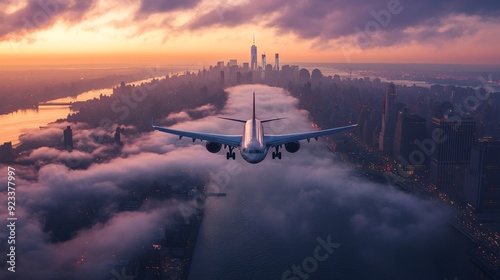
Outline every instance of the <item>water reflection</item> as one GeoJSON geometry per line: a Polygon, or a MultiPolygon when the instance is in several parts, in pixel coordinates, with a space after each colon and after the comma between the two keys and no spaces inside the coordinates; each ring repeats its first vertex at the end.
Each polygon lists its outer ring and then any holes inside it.
{"type": "MultiPolygon", "coordinates": [[[[37,129],[57,120],[66,118],[71,111],[68,106],[41,106],[37,109],[20,110],[9,114],[0,114],[1,133],[0,134],[0,144],[11,141],[14,145],[19,143],[19,135],[24,133],[28,130],[37,129]]],[[[67,102],[84,101],[99,97],[101,94],[110,96],[114,90],[111,88],[106,88],[104,89],[92,90],[83,93],[75,97],[66,97],[48,101],[49,102],[67,102]]],[[[128,84],[133,84],[138,85],[152,80],[152,78],[134,82],[128,84]]]]}

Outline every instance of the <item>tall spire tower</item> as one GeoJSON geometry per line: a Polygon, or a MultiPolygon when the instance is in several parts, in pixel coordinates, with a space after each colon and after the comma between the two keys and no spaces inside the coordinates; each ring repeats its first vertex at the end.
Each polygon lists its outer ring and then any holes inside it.
{"type": "Polygon", "coordinates": [[[251,47],[251,70],[253,71],[257,70],[258,65],[257,58],[257,48],[255,44],[255,34],[253,37],[253,45],[251,47]]]}

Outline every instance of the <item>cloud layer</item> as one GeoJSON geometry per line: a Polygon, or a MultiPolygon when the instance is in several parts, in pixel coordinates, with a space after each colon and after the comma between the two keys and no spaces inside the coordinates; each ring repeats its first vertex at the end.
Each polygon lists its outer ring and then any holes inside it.
{"type": "MultiPolygon", "coordinates": [[[[257,231],[256,236],[265,235],[276,247],[272,254],[286,254],[277,261],[248,250],[237,253],[259,260],[255,265],[271,265],[271,270],[262,270],[260,280],[270,275],[281,277],[282,270],[305,255],[299,250],[282,251],[291,243],[308,248],[308,240],[314,240],[319,235],[334,234],[345,247],[355,246],[342,256],[368,263],[384,258],[380,269],[386,269],[398,250],[409,250],[419,246],[430,248],[446,236],[445,226],[448,212],[434,205],[383,185],[373,184],[351,176],[352,170],[338,163],[322,142],[303,143],[303,148],[295,154],[283,153],[283,160],[272,160],[269,156],[259,165],[245,163],[237,153],[237,161],[227,161],[223,150],[217,154],[208,153],[203,144],[156,131],[126,139],[120,157],[103,163],[94,163],[86,170],[71,170],[62,164],[54,163],[42,166],[38,171],[20,168],[18,172],[18,233],[19,279],[111,279],[111,268],[104,264],[136,254],[138,249],[158,234],[160,228],[179,212],[178,203],[146,204],[136,212],[118,212],[113,198],[125,195],[132,184],[138,190],[156,180],[172,180],[180,174],[184,178],[204,178],[210,191],[224,191],[228,193],[222,204],[215,201],[207,206],[209,212],[218,211],[220,207],[227,206],[220,216],[225,227],[217,227],[216,223],[210,224],[208,234],[213,231],[228,244],[237,248],[243,244],[233,236],[245,237],[257,231]],[[99,219],[89,221],[64,241],[53,244],[50,232],[45,231],[45,213],[57,213],[61,218],[71,222],[76,205],[84,209],[94,209],[101,214],[99,219]],[[247,230],[248,223],[241,223],[247,219],[253,227],[247,230]]],[[[228,102],[222,113],[226,116],[245,119],[251,115],[251,92],[257,93],[257,116],[262,119],[283,116],[289,116],[284,120],[265,125],[268,134],[279,134],[313,130],[306,120],[307,113],[294,107],[297,101],[283,90],[259,85],[231,87],[228,102]]],[[[198,120],[182,122],[174,128],[228,134],[241,134],[242,125],[209,116],[198,120]]],[[[224,266],[213,265],[211,261],[221,258],[230,261],[224,251],[227,245],[209,249],[211,256],[197,255],[198,263],[193,263],[203,274],[207,269],[225,271],[224,266]]],[[[60,158],[67,152],[49,148],[39,148],[28,157],[45,157],[51,160],[60,158]]],[[[83,125],[77,125],[73,128],[75,135],[90,134],[83,125]]],[[[398,270],[398,276],[416,269],[411,263],[398,270]]],[[[409,253],[407,257],[414,261],[428,255],[420,253],[409,253]]],[[[256,240],[243,243],[252,246],[259,246],[256,240]]],[[[423,270],[423,276],[433,272],[432,268],[423,270]]],[[[247,264],[248,273],[258,269],[247,264]]],[[[6,201],[6,193],[0,193],[0,200],[6,201]]],[[[6,182],[6,177],[2,172],[0,180],[6,182]]],[[[0,218],[5,220],[6,214],[2,212],[0,218]]],[[[77,135],[81,142],[87,138],[77,135]]],[[[210,218],[203,223],[211,223],[210,218]]]]}
{"type": "MultiPolygon", "coordinates": [[[[317,279],[339,278],[380,279],[417,279],[446,277],[461,272],[457,262],[447,259],[460,251],[447,248],[453,241],[447,239],[450,233],[446,222],[451,212],[447,210],[385,185],[371,183],[352,175],[354,171],[339,162],[331,152],[321,143],[303,141],[301,150],[294,154],[283,152],[283,160],[272,160],[269,155],[261,164],[249,165],[240,159],[217,166],[217,157],[213,158],[214,167],[209,172],[211,180],[210,190],[228,192],[227,199],[208,201],[204,237],[198,239],[199,248],[190,275],[194,280],[206,276],[224,279],[232,279],[244,275],[248,279],[280,279],[285,271],[293,264],[298,264],[311,254],[316,238],[331,235],[335,242],[342,243],[343,248],[331,262],[321,264],[322,270],[313,275],[317,279]]],[[[296,100],[281,89],[253,85],[232,88],[225,114],[245,119],[251,114],[250,101],[251,92],[255,91],[257,95],[257,116],[261,118],[288,116],[287,122],[275,122],[273,126],[264,125],[267,133],[279,134],[313,130],[307,121],[307,113],[294,108],[296,100]]],[[[223,131],[232,132],[233,125],[229,124],[223,131]]]]}

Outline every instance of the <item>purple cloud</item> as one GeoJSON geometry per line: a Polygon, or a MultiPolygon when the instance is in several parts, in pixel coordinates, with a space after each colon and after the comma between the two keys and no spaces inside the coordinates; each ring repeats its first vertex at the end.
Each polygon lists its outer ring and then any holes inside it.
{"type": "Polygon", "coordinates": [[[429,42],[436,39],[451,39],[473,34],[478,31],[464,23],[457,23],[457,27],[451,28],[445,31],[424,31],[414,34],[406,31],[419,26],[426,30],[434,30],[448,24],[449,17],[456,15],[477,16],[482,19],[497,19],[500,15],[500,2],[487,0],[471,2],[456,0],[449,0],[436,2],[428,0],[420,1],[403,1],[395,0],[373,1],[365,0],[353,2],[345,0],[329,1],[320,0],[287,2],[275,0],[263,2],[252,1],[232,6],[226,9],[217,7],[193,19],[185,27],[191,30],[204,29],[214,27],[233,27],[248,24],[265,24],[266,27],[278,29],[280,33],[293,33],[304,39],[313,39],[323,41],[334,40],[364,32],[368,33],[369,41],[364,43],[361,47],[369,47],[383,45],[392,45],[404,43],[414,40],[429,42]]]}
{"type": "Polygon", "coordinates": [[[0,40],[16,39],[24,35],[40,30],[48,29],[59,21],[64,21],[70,23],[76,23],[82,20],[95,4],[95,0],[70,1],[64,0],[27,0],[26,6],[23,7],[10,13],[6,12],[6,8],[11,7],[16,1],[8,1],[3,4],[4,8],[0,10],[0,40]]]}
{"type": "Polygon", "coordinates": [[[141,13],[147,13],[147,14],[168,12],[178,10],[183,10],[193,8],[197,6],[202,0],[145,0],[141,0],[141,3],[139,11],[141,13]]]}

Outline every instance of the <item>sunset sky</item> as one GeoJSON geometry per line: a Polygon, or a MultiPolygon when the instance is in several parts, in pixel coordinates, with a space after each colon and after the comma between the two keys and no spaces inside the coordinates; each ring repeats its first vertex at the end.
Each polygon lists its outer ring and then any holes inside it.
{"type": "Polygon", "coordinates": [[[309,0],[291,1],[269,0],[239,1],[173,0],[164,1],[152,0],[110,0],[3,0],[0,4],[0,60],[2,65],[93,63],[173,64],[214,63],[218,60],[238,59],[238,63],[250,61],[251,36],[255,35],[259,55],[264,52],[272,55],[278,51],[283,62],[335,62],[339,63],[384,62],[491,64],[500,64],[500,0],[443,0],[439,1],[427,0],[309,0]]]}

